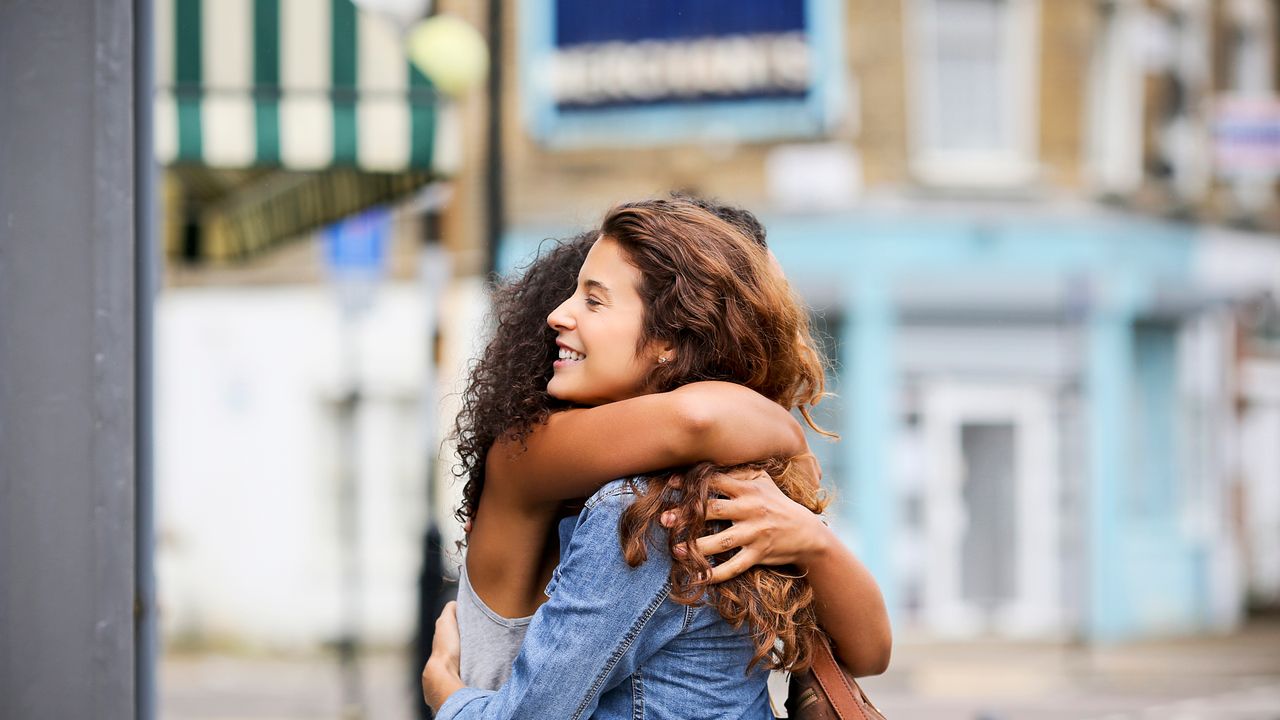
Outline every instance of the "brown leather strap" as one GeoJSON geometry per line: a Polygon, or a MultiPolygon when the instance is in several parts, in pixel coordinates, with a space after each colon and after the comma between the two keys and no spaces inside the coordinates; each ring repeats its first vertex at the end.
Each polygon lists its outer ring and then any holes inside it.
{"type": "Polygon", "coordinates": [[[835,659],[830,644],[825,638],[815,647],[812,671],[814,676],[829,699],[840,720],[871,720],[858,700],[861,692],[852,687],[846,675],[835,659]]]}

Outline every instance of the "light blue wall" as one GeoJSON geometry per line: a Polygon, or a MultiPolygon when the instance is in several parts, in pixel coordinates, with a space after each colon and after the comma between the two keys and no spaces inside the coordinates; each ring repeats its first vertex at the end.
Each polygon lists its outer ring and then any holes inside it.
{"type": "Polygon", "coordinates": [[[1198,575],[1205,552],[1188,538],[1183,527],[1184,503],[1197,501],[1184,495],[1185,470],[1179,464],[1189,456],[1178,441],[1181,411],[1177,390],[1178,373],[1177,328],[1170,323],[1138,325],[1134,334],[1135,386],[1132,400],[1136,416],[1133,431],[1134,464],[1121,497],[1122,515],[1127,521],[1126,567],[1142,568],[1141,572],[1126,576],[1125,591],[1131,613],[1125,635],[1157,635],[1188,632],[1210,624],[1207,579],[1198,575]]]}
{"type": "Polygon", "coordinates": [[[889,275],[868,262],[850,277],[846,292],[840,372],[847,375],[843,400],[847,430],[840,448],[844,456],[842,464],[848,471],[841,493],[837,494],[839,517],[845,520],[838,526],[853,532],[847,540],[879,582],[888,607],[898,610],[900,584],[893,581],[893,545],[890,539],[898,522],[891,471],[897,420],[896,402],[898,386],[893,341],[895,319],[889,275]]]}
{"type": "MultiPolygon", "coordinates": [[[[1176,347],[1171,335],[1137,330],[1136,322],[1152,311],[1160,289],[1189,285],[1193,237],[1188,227],[1119,215],[1029,216],[976,219],[965,215],[866,213],[833,216],[764,218],[773,250],[799,290],[838,287],[836,315],[842,318],[839,381],[845,399],[839,453],[848,477],[838,479],[839,513],[852,522],[849,540],[881,583],[891,607],[899,606],[892,542],[898,518],[891,468],[899,385],[895,348],[898,313],[893,289],[920,277],[1041,278],[1048,283],[1086,282],[1086,297],[1081,299],[1087,342],[1083,378],[1086,403],[1088,523],[1085,634],[1102,642],[1196,627],[1204,619],[1195,566],[1201,551],[1183,538],[1178,527],[1176,403],[1176,347]],[[1138,514],[1131,500],[1135,486],[1154,500],[1138,514]],[[1135,465],[1135,446],[1143,459],[1139,470],[1135,465]]],[[[568,232],[515,232],[500,251],[500,268],[510,268],[543,238],[568,232]]]]}
{"type": "Polygon", "coordinates": [[[1132,571],[1124,551],[1126,541],[1121,502],[1131,474],[1130,440],[1128,434],[1131,428],[1131,384],[1133,376],[1133,322],[1137,311],[1139,282],[1128,272],[1109,282],[1107,297],[1090,315],[1087,328],[1088,346],[1085,382],[1088,447],[1088,536],[1086,562],[1090,570],[1086,579],[1088,604],[1085,610],[1085,629],[1090,638],[1113,641],[1129,634],[1133,619],[1127,589],[1127,578],[1132,571]]]}

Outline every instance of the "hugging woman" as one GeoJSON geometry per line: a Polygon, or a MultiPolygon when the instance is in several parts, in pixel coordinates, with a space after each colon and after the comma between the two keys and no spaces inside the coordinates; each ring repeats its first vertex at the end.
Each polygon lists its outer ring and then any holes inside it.
{"type": "Polygon", "coordinates": [[[857,674],[880,673],[888,661],[890,635],[883,603],[870,575],[821,522],[817,472],[791,408],[811,424],[807,409],[821,398],[823,377],[804,311],[762,245],[763,232],[748,213],[675,198],[622,205],[609,212],[598,232],[557,249],[551,256],[563,263],[590,244],[579,269],[537,263],[496,308],[499,326],[470,383],[459,422],[459,447],[467,482],[460,518],[471,523],[457,611],[462,635],[459,649],[450,606],[438,625],[436,646],[423,674],[424,694],[442,718],[769,717],[765,681],[767,668],[803,668],[818,624],[831,636],[840,658],[857,674]],[[714,520],[734,521],[730,528],[704,535],[714,520]],[[541,318],[528,315],[566,297],[541,318]],[[580,509],[568,501],[590,495],[580,509]],[[719,466],[741,466],[726,475],[719,466]]]}

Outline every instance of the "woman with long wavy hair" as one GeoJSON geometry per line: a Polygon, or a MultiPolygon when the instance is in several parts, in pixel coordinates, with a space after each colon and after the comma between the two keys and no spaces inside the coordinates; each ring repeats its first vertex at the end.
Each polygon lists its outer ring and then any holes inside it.
{"type": "MultiPolygon", "coordinates": [[[[573,698],[576,717],[596,706],[604,715],[628,678],[633,708],[640,688],[648,686],[651,708],[692,677],[661,661],[679,644],[701,638],[683,650],[707,661],[698,686],[718,689],[712,697],[746,708],[759,701],[763,667],[802,668],[819,621],[832,635],[843,660],[868,675],[887,664],[889,628],[875,583],[812,515],[823,508],[811,463],[788,461],[806,449],[789,426],[788,409],[806,410],[821,397],[823,376],[804,312],[762,248],[751,240],[750,214],[716,213],[705,204],[675,199],[621,205],[607,216],[568,298],[546,319],[554,338],[534,335],[523,351],[487,354],[483,362],[507,370],[474,375],[459,443],[469,476],[461,517],[472,522],[465,576],[493,619],[509,618],[542,579],[562,499],[588,494],[609,476],[651,471],[651,478],[598,491],[577,519],[543,611],[534,620],[510,681],[497,696],[472,697],[461,691],[446,631],[424,673],[424,691],[436,707],[453,694],[447,716],[556,715],[536,690],[549,671],[561,683],[580,678],[585,686],[552,693],[557,699],[573,698]],[[526,378],[537,384],[555,357],[545,397],[529,392],[517,367],[528,356],[545,363],[526,378]],[[706,522],[720,518],[736,521],[731,529],[703,537],[706,522]],[[475,403],[498,384],[508,403],[475,403]],[[739,553],[713,568],[706,555],[737,548],[739,553]],[[710,464],[731,465],[760,461],[727,477],[710,464]]],[[[513,322],[539,298],[509,293],[513,314],[498,313],[499,323],[513,322]]],[[[556,251],[570,255],[586,246],[582,238],[556,251]]]]}

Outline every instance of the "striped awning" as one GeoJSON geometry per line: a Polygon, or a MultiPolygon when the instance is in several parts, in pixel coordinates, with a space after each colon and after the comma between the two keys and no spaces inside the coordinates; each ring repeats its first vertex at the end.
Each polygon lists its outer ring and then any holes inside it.
{"type": "Polygon", "coordinates": [[[393,25],[360,12],[349,0],[156,0],[156,151],[161,164],[221,168],[276,167],[292,170],[347,168],[377,172],[419,171],[450,172],[458,153],[454,121],[425,76],[409,63],[393,25]]]}

